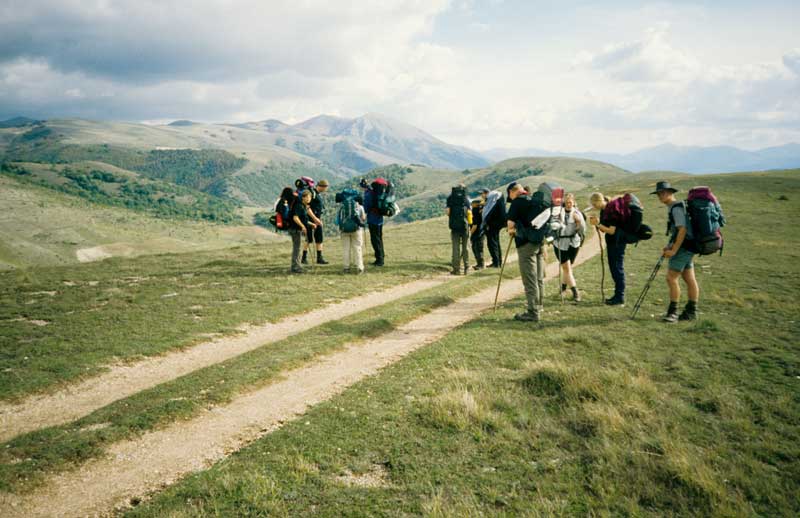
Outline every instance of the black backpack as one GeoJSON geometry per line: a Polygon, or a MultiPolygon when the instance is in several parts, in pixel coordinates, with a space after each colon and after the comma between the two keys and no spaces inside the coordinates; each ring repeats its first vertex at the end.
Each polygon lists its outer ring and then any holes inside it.
{"type": "Polygon", "coordinates": [[[523,237],[529,242],[535,244],[539,244],[543,243],[550,232],[551,228],[549,224],[545,224],[537,229],[530,225],[530,221],[544,211],[550,208],[549,204],[538,190],[533,196],[525,196],[524,198],[528,204],[528,224],[520,226],[517,222],[518,227],[517,232],[521,232],[523,237]]]}
{"type": "Polygon", "coordinates": [[[467,216],[467,211],[472,209],[467,207],[467,198],[465,188],[458,187],[454,187],[447,201],[447,205],[450,210],[448,222],[449,229],[454,232],[466,232],[468,227],[467,216]]]}

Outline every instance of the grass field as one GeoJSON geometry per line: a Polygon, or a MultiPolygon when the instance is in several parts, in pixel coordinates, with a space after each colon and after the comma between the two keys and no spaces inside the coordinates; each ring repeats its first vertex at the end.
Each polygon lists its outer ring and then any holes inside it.
{"type": "Polygon", "coordinates": [[[147,254],[171,252],[192,252],[200,250],[217,249],[245,244],[274,242],[274,236],[261,228],[250,226],[225,226],[218,224],[158,218],[131,210],[95,204],[77,197],[55,192],[46,188],[21,182],[0,174],[0,258],[0,270],[17,267],[69,265],[77,263],[81,257],[89,258],[93,252],[99,258],[113,256],[135,256],[147,254]]]}
{"type": "MultiPolygon", "coordinates": [[[[475,516],[479,515],[796,516],[800,511],[797,488],[800,483],[800,352],[797,344],[798,236],[792,225],[769,225],[800,210],[800,171],[675,179],[682,191],[693,184],[708,182],[722,200],[729,220],[725,254],[697,261],[702,293],[698,322],[667,326],[657,320],[666,305],[663,276],[659,278],[637,322],[629,319],[630,307],[610,309],[599,304],[599,258],[579,268],[579,281],[588,294],[586,304],[561,306],[549,295],[544,325],[535,328],[509,320],[521,301],[479,318],[310,412],[206,471],[189,477],[128,514],[135,516],[211,516],[382,515],[475,516]]],[[[637,296],[664,242],[658,237],[628,252],[629,301],[637,296]]],[[[644,176],[637,189],[647,206],[647,221],[656,229],[663,228],[666,213],[647,193],[652,180],[644,176]]]]}

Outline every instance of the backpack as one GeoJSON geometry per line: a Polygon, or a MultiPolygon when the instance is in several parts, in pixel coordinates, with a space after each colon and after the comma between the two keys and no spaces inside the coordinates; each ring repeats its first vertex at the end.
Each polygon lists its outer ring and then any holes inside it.
{"type": "Polygon", "coordinates": [[[276,230],[288,230],[290,227],[292,219],[291,213],[292,205],[288,201],[281,198],[276,204],[275,209],[275,213],[271,216],[269,220],[276,230]]]}
{"type": "Polygon", "coordinates": [[[652,236],[652,228],[642,223],[644,209],[641,203],[637,197],[631,193],[627,193],[622,196],[614,199],[609,202],[603,211],[606,220],[612,223],[617,229],[618,239],[629,244],[635,244],[640,241],[649,240],[652,236]]]}
{"type": "Polygon", "coordinates": [[[564,189],[558,184],[551,182],[543,182],[529,198],[533,204],[531,208],[535,217],[531,222],[532,229],[535,233],[536,240],[529,238],[528,240],[534,243],[540,243],[550,236],[554,237],[556,225],[554,224],[560,213],[564,195],[564,189]],[[541,240],[538,234],[542,234],[541,240]]]}
{"type": "Polygon", "coordinates": [[[346,189],[341,193],[336,195],[336,201],[342,203],[337,214],[337,218],[339,229],[342,233],[351,233],[357,231],[362,226],[357,214],[357,204],[358,192],[353,189],[346,189]]]}
{"type": "Polygon", "coordinates": [[[376,197],[376,209],[381,216],[392,217],[399,212],[399,208],[396,203],[396,198],[394,192],[394,188],[391,182],[386,180],[383,178],[377,178],[371,185],[376,197]]]}
{"type": "Polygon", "coordinates": [[[311,178],[306,176],[302,176],[295,181],[296,192],[299,197],[302,191],[308,190],[312,196],[312,200],[316,198],[318,193],[315,188],[316,182],[311,178]]]}
{"type": "MultiPolygon", "coordinates": [[[[722,254],[724,242],[720,229],[725,225],[726,221],[719,202],[708,186],[699,186],[689,190],[687,200],[683,203],[690,226],[694,237],[687,247],[691,251],[701,255],[708,255],[718,252],[722,254]]],[[[670,212],[670,220],[672,220],[672,213],[670,212]]]]}
{"type": "Polygon", "coordinates": [[[467,232],[468,222],[467,210],[472,211],[467,206],[468,200],[465,188],[457,187],[453,187],[450,195],[447,200],[447,206],[450,210],[449,214],[448,223],[449,229],[454,232],[467,232]]]}
{"type": "MultiPolygon", "coordinates": [[[[576,212],[581,215],[584,221],[584,225],[578,227],[574,233],[570,234],[562,234],[561,232],[562,228],[566,228],[568,224],[566,220],[566,211],[563,212],[565,219],[563,223],[558,222],[564,227],[559,228],[556,236],[555,237],[559,239],[566,238],[571,238],[578,234],[580,239],[580,243],[579,247],[582,247],[586,239],[586,225],[585,223],[587,220],[583,212],[579,210],[575,205],[572,210],[576,212]]],[[[571,213],[569,217],[573,217],[571,213]]]]}

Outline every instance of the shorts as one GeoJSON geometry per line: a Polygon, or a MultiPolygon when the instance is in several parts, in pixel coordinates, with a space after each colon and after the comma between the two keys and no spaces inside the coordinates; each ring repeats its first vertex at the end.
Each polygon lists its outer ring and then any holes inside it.
{"type": "Polygon", "coordinates": [[[323,243],[323,228],[318,226],[317,228],[312,231],[307,232],[307,242],[310,243],[312,242],[312,236],[314,242],[318,244],[323,243]]]}
{"type": "Polygon", "coordinates": [[[680,248],[678,252],[673,257],[669,258],[669,269],[674,271],[681,272],[693,268],[693,259],[694,253],[684,248],[680,248]]]}
{"type": "Polygon", "coordinates": [[[571,246],[568,250],[562,250],[557,247],[554,247],[555,256],[559,259],[560,263],[563,264],[567,262],[574,263],[579,249],[571,246]]]}

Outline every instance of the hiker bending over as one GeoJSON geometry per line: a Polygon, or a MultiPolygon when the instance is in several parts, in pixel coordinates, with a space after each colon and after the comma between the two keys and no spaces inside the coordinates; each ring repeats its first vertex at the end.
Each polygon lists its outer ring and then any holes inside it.
{"type": "MultiPolygon", "coordinates": [[[[627,240],[622,238],[621,226],[624,222],[620,221],[621,217],[618,210],[612,210],[616,205],[612,206],[609,199],[599,192],[594,192],[590,198],[591,206],[600,212],[600,216],[590,216],[590,224],[605,234],[605,238],[609,270],[615,285],[614,295],[610,298],[605,300],[606,305],[624,305],[624,299],[626,284],[626,278],[624,268],[624,259],[627,240]]],[[[638,214],[638,224],[641,225],[641,214],[638,214]]]]}
{"type": "Polygon", "coordinates": [[[448,217],[448,225],[451,232],[452,252],[452,269],[450,273],[458,276],[461,272],[460,267],[463,262],[463,274],[467,276],[469,265],[468,246],[469,232],[472,225],[472,211],[470,205],[470,201],[466,194],[466,187],[462,184],[453,188],[446,201],[446,213],[448,217]]]}
{"type": "Polygon", "coordinates": [[[324,238],[323,225],[321,218],[325,210],[323,197],[320,195],[326,192],[329,186],[328,181],[323,179],[315,186],[310,187],[311,193],[311,199],[310,206],[311,212],[310,217],[316,226],[313,232],[309,232],[305,243],[302,258],[302,264],[308,264],[308,253],[309,243],[313,242],[316,243],[317,264],[330,264],[323,258],[323,242],[324,238]]]}
{"type": "Polygon", "coordinates": [[[485,267],[484,258],[484,247],[485,239],[482,221],[482,213],[489,190],[483,188],[480,192],[480,197],[472,201],[472,222],[470,228],[470,239],[472,251],[476,261],[476,263],[473,268],[476,270],[481,270],[485,267]]]}
{"type": "Polygon", "coordinates": [[[559,260],[564,281],[561,285],[561,293],[565,292],[568,286],[570,288],[575,302],[579,302],[581,297],[576,284],[573,269],[573,264],[585,237],[586,223],[582,213],[576,208],[574,195],[570,193],[565,196],[564,203],[564,210],[559,214],[557,223],[558,233],[554,245],[554,253],[559,260]]]}
{"type": "Polygon", "coordinates": [[[306,236],[316,228],[316,224],[311,219],[311,211],[310,204],[312,197],[310,190],[302,190],[300,196],[300,200],[294,202],[292,210],[292,221],[293,225],[289,228],[289,233],[292,239],[292,254],[291,273],[303,273],[306,271],[302,267],[300,258],[301,254],[302,243],[301,239],[306,236]]]}
{"type": "Polygon", "coordinates": [[[489,267],[496,268],[500,268],[502,261],[502,250],[499,235],[501,229],[505,228],[507,220],[506,209],[506,201],[500,191],[492,191],[487,196],[485,205],[482,214],[482,224],[486,237],[488,250],[492,261],[489,267]]]}
{"type": "Polygon", "coordinates": [[[372,264],[379,267],[384,266],[385,256],[385,252],[383,240],[383,233],[384,217],[381,213],[378,206],[378,198],[381,192],[389,182],[379,177],[369,185],[363,179],[359,185],[365,190],[364,195],[364,209],[367,215],[367,220],[371,243],[374,252],[375,260],[372,264]]]}
{"type": "Polygon", "coordinates": [[[699,290],[693,265],[694,252],[689,249],[694,238],[691,226],[688,221],[685,203],[677,200],[675,196],[677,189],[671,187],[670,183],[665,181],[659,181],[653,194],[657,195],[659,200],[668,207],[668,233],[670,237],[670,242],[662,251],[663,256],[668,259],[669,268],[667,273],[666,280],[669,290],[670,302],[666,313],[662,320],[669,323],[680,321],[696,320],[696,310],[699,297],[699,290]],[[679,282],[681,277],[685,281],[688,293],[688,301],[680,316],[677,311],[681,290],[679,282]]]}
{"type": "Polygon", "coordinates": [[[343,248],[343,272],[348,275],[354,267],[356,274],[363,274],[364,268],[362,249],[363,243],[363,228],[366,223],[366,213],[361,203],[362,199],[358,192],[354,189],[346,189],[341,193],[336,195],[336,199],[341,205],[336,216],[336,223],[340,229],[343,248]]]}
{"type": "Polygon", "coordinates": [[[512,182],[507,188],[508,198],[511,202],[508,212],[507,226],[509,235],[513,237],[517,248],[519,267],[526,296],[527,312],[515,315],[514,319],[520,321],[539,322],[543,311],[541,298],[543,293],[544,271],[543,242],[545,235],[545,230],[537,231],[531,225],[531,221],[544,210],[544,206],[536,203],[530,198],[524,188],[516,182],[512,182]]]}

